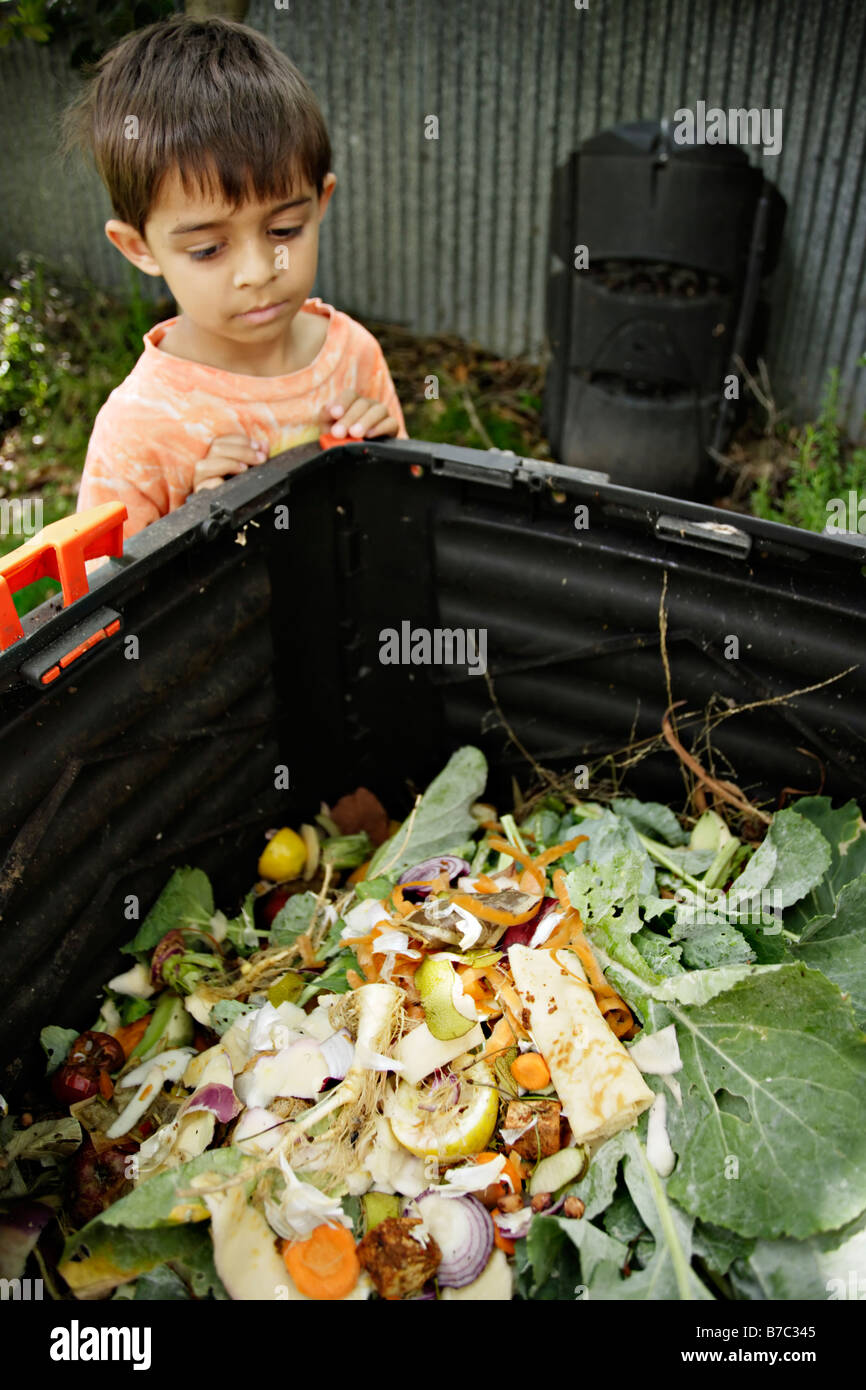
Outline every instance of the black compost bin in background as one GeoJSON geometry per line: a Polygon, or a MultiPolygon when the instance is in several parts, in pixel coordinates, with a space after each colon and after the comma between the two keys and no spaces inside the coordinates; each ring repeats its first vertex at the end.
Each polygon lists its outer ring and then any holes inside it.
{"type": "Polygon", "coordinates": [[[729,144],[681,144],[665,122],[640,121],[618,126],[587,139],[555,172],[549,243],[556,265],[548,280],[546,319],[552,359],[547,375],[544,406],[545,427],[556,457],[566,464],[605,471],[619,484],[685,497],[701,497],[712,485],[718,453],[728,445],[736,408],[725,392],[725,375],[738,375],[737,360],[753,361],[761,346],[759,302],[762,281],[778,260],[786,202],[744,150],[729,144]],[[589,265],[573,268],[577,247],[586,247],[589,265]]]}
{"type": "MultiPolygon", "coordinates": [[[[816,535],[612,485],[602,476],[528,459],[416,442],[369,442],[327,451],[308,444],[197,497],[131,539],[123,555],[92,576],[92,592],[65,609],[54,598],[23,619],[25,636],[0,655],[0,903],[2,942],[1,1090],[44,1070],[37,1033],[48,1022],[83,1028],[92,1022],[103,984],[129,960],[118,952],[157,897],[175,866],[196,864],[212,878],[217,906],[232,914],[254,880],[264,829],[311,819],[321,802],[368,785],[397,818],[461,743],[480,745],[490,762],[489,797],[509,807],[512,775],[526,788],[534,774],[499,722],[485,674],[447,665],[382,664],[379,647],[386,629],[484,629],[488,675],[503,714],[526,750],[550,769],[569,770],[659,731],[668,700],[659,644],[659,606],[665,580],[672,695],[700,712],[708,701],[750,703],[850,673],[793,701],[729,718],[713,734],[725,774],[772,807],[783,789],[823,790],[838,799],[861,795],[866,769],[864,541],[816,535]],[[112,633],[64,667],[46,690],[39,679],[62,652],[82,647],[91,629],[112,633]],[[275,768],[288,768],[289,790],[275,790],[275,768]]],[[[682,805],[683,781],[670,753],[639,763],[629,784],[635,794],[682,805]]]]}

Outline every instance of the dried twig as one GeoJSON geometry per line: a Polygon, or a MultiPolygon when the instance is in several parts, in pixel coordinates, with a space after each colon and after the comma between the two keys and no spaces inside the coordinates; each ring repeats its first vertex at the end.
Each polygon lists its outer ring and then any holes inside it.
{"type": "Polygon", "coordinates": [[[773,818],[749,803],[734,784],[711,777],[704,769],[697,759],[684,748],[674,732],[670,718],[671,710],[687,702],[681,701],[666,711],[662,721],[662,729],[665,739],[681,760],[717,798],[735,807],[745,815],[755,817],[769,825],[773,818]]]}

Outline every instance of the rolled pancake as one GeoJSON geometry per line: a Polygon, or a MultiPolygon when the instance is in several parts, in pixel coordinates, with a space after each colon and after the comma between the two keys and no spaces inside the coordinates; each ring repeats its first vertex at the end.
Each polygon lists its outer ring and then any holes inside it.
{"type": "Polygon", "coordinates": [[[577,1143],[589,1143],[605,1139],[631,1125],[655,1098],[623,1044],[616,1038],[599,1010],[578,956],[569,949],[551,951],[514,945],[509,949],[509,963],[516,988],[530,1021],[529,1030],[550,1071],[552,1081],[577,1143]]]}

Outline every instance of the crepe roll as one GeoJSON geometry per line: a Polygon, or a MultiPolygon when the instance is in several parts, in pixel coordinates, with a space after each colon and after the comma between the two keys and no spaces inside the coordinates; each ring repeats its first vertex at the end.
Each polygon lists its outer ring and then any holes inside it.
{"type": "Polygon", "coordinates": [[[509,965],[533,1041],[548,1065],[552,1081],[577,1144],[599,1142],[628,1127],[653,1103],[654,1096],[629,1054],[608,1026],[598,1007],[578,956],[568,948],[554,951],[514,945],[509,949],[509,965]]]}

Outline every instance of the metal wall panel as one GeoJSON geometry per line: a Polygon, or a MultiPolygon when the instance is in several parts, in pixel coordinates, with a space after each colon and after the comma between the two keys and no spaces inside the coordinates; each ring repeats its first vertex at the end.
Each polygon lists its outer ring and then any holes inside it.
{"type": "MultiPolygon", "coordinates": [[[[816,411],[829,367],[842,368],[841,404],[850,431],[861,434],[866,402],[866,369],[856,366],[866,344],[866,103],[860,97],[866,63],[866,9],[861,0],[588,0],[588,10],[577,10],[573,0],[437,0],[292,0],[288,9],[253,0],[246,20],[289,54],[312,83],[330,126],[339,185],[323,226],[317,293],[351,313],[401,323],[418,333],[453,332],[499,353],[543,357],[547,226],[552,169],[583,139],[616,121],[671,117],[679,106],[782,107],[784,140],[778,157],[753,154],[789,201],[784,250],[774,284],[769,360],[776,402],[799,416],[816,411]],[[425,118],[438,117],[439,140],[424,139],[425,118]]],[[[125,290],[133,275],[101,231],[111,207],[97,179],[57,165],[55,122],[74,82],[61,49],[15,44],[0,52],[0,256],[7,260],[23,246],[79,268],[103,286],[125,290]]]]}

